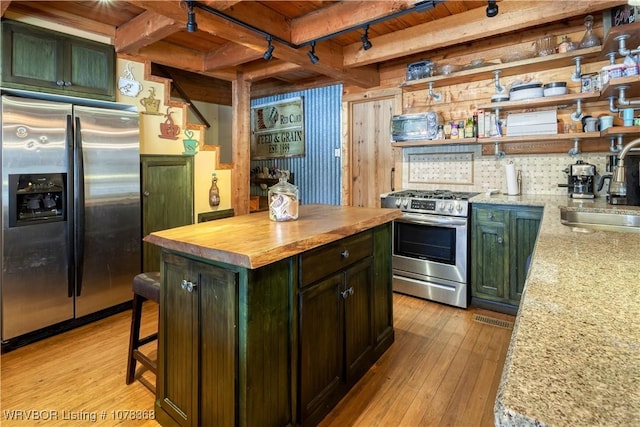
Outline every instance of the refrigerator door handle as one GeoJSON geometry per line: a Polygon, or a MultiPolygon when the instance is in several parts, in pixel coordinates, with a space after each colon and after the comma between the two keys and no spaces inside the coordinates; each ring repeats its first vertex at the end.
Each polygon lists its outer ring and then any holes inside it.
{"type": "MultiPolygon", "coordinates": [[[[75,293],[75,259],[74,244],[71,243],[74,235],[74,192],[73,185],[69,185],[74,181],[68,176],[66,182],[66,213],[67,227],[66,231],[67,253],[68,298],[72,298],[75,293]]],[[[73,123],[73,119],[71,115],[67,115],[66,122],[67,163],[70,169],[74,163],[73,123]]]]}
{"type": "Polygon", "coordinates": [[[76,271],[76,297],[81,295],[82,288],[84,256],[84,249],[85,211],[85,194],[84,171],[84,165],[81,130],[81,121],[77,116],[75,119],[75,149],[74,147],[75,160],[74,164],[76,188],[75,199],[75,221],[76,251],[75,255],[76,271]]]}

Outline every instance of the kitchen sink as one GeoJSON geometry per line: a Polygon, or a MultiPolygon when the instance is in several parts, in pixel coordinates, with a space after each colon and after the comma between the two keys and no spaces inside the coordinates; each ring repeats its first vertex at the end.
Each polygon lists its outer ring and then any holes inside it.
{"type": "Polygon", "coordinates": [[[636,233],[640,233],[640,211],[637,215],[631,214],[609,213],[590,211],[583,211],[569,210],[565,208],[560,208],[561,212],[561,223],[568,226],[579,228],[607,231],[627,232],[636,233]]]}

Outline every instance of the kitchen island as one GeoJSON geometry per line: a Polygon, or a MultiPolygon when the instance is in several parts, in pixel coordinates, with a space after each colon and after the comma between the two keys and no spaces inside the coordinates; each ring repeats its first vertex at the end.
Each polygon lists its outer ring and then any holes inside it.
{"type": "Polygon", "coordinates": [[[400,210],[318,205],[302,205],[298,221],[275,222],[268,220],[268,212],[250,214],[156,232],[145,237],[145,241],[162,247],[160,315],[156,404],[157,419],[162,425],[257,426],[314,425],[331,409],[393,342],[391,267],[391,221],[401,215],[400,210]]]}
{"type": "Polygon", "coordinates": [[[640,267],[640,232],[610,232],[565,226],[560,223],[560,209],[621,213],[640,215],[639,207],[615,206],[607,205],[604,199],[584,200],[571,199],[565,196],[487,196],[483,194],[473,198],[472,203],[508,204],[544,207],[543,217],[495,403],[495,425],[512,426],[640,425],[640,267]]]}

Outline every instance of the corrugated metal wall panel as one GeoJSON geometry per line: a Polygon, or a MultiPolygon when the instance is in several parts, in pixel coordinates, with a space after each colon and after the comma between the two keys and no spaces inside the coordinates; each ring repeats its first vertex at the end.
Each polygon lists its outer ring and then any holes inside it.
{"type": "MultiPolygon", "coordinates": [[[[299,188],[301,204],[324,204],[339,205],[341,193],[341,158],[334,155],[336,149],[341,149],[341,106],[342,84],[324,87],[253,100],[251,104],[252,107],[296,97],[302,97],[303,103],[305,124],[305,156],[252,161],[251,168],[260,167],[260,168],[276,166],[277,168],[291,171],[294,175],[294,184],[299,188]]],[[[252,186],[251,195],[267,195],[258,186],[252,186]]]]}

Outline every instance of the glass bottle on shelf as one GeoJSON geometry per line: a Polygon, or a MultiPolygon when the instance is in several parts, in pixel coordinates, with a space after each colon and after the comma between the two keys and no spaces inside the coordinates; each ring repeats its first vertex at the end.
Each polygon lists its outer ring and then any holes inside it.
{"type": "Polygon", "coordinates": [[[212,173],[212,180],[211,185],[209,191],[209,205],[213,208],[219,206],[220,202],[220,198],[219,189],[217,185],[217,178],[216,173],[212,173]]]}
{"type": "Polygon", "coordinates": [[[587,15],[584,19],[584,23],[586,30],[582,40],[580,43],[580,48],[587,48],[597,46],[601,44],[599,38],[595,34],[593,30],[593,23],[594,19],[592,15],[587,15]]]}
{"type": "Polygon", "coordinates": [[[269,188],[268,194],[269,210],[269,219],[278,222],[298,220],[299,195],[297,186],[291,184],[287,182],[288,174],[283,171],[277,184],[269,188]]]}

